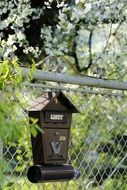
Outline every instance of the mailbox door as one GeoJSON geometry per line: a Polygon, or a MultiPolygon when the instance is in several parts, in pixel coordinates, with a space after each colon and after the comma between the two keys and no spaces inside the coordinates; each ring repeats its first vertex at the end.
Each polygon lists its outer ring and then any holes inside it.
{"type": "Polygon", "coordinates": [[[44,156],[44,163],[47,164],[59,164],[66,163],[67,161],[68,148],[69,140],[69,129],[59,129],[55,128],[57,129],[44,129],[43,140],[43,149],[45,153],[44,156]]]}

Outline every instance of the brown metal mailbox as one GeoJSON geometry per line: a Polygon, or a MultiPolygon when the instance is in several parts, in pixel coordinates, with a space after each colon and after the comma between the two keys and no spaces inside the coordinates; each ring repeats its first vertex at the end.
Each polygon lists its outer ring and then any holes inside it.
{"type": "Polygon", "coordinates": [[[31,136],[32,144],[33,159],[34,165],[61,165],[67,162],[68,156],[67,157],[68,153],[69,137],[71,124],[72,113],[77,113],[79,112],[75,107],[60,90],[55,92],[48,92],[44,93],[41,97],[37,98],[32,104],[28,110],[29,116],[29,117],[38,119],[38,123],[39,127],[43,130],[43,133],[38,131],[37,136],[35,137],[31,136]]]}

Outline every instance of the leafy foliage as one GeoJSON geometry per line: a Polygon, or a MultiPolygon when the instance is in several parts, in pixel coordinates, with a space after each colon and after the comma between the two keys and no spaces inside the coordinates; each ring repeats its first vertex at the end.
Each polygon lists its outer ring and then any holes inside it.
{"type": "Polygon", "coordinates": [[[7,61],[2,62],[1,60],[0,65],[0,88],[1,92],[3,90],[9,90],[9,86],[10,88],[10,90],[14,90],[13,86],[14,87],[15,87],[19,85],[20,83],[21,85],[22,79],[22,75],[21,71],[19,67],[19,65],[16,60],[15,60],[11,62],[7,61]]]}
{"type": "MultiPolygon", "coordinates": [[[[0,84],[1,95],[0,108],[0,120],[1,124],[0,133],[0,138],[1,138],[6,141],[7,140],[12,141],[19,137],[20,133],[19,131],[21,124],[20,117],[17,121],[16,114],[15,116],[13,115],[14,107],[16,106],[14,96],[14,91],[19,88],[22,81],[22,75],[17,62],[15,61],[12,62],[6,61],[0,63],[0,79],[1,77],[0,84]],[[6,137],[8,138],[5,138],[6,137]]],[[[18,108],[17,111],[17,117],[19,117],[18,114],[18,108]]]]}
{"type": "MultiPolygon", "coordinates": [[[[26,166],[24,165],[23,158],[26,159],[30,158],[31,155],[29,149],[30,151],[30,145],[28,142],[30,138],[30,132],[34,136],[36,136],[38,128],[36,120],[31,118],[31,132],[29,125],[29,121],[26,116],[25,109],[26,102],[22,99],[23,85],[22,70],[20,69],[19,64],[17,60],[13,60],[15,61],[1,61],[0,64],[0,79],[1,77],[0,86],[0,94],[1,98],[0,105],[0,121],[1,125],[0,130],[0,180],[1,188],[4,183],[5,177],[5,176],[12,172],[12,171],[16,166],[16,171],[17,173],[24,169],[26,166]],[[2,157],[3,150],[5,152],[11,151],[6,156],[2,157]],[[8,161],[11,160],[10,155],[13,155],[14,152],[14,161],[8,161]],[[20,149],[18,150],[14,148],[18,146],[20,149]],[[10,163],[8,166],[8,162],[10,163]]],[[[34,67],[32,68],[26,80],[30,80],[34,67]]],[[[9,182],[8,187],[12,187],[14,183],[9,182]]]]}

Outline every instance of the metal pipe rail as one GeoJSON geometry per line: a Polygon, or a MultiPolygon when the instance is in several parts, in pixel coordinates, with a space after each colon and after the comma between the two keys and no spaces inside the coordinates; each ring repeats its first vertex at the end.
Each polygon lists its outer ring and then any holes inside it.
{"type": "MultiPolygon", "coordinates": [[[[53,72],[47,72],[39,70],[34,70],[32,74],[32,78],[34,79],[46,81],[58,82],[71,84],[80,85],[88,86],[92,87],[103,88],[119,90],[127,90],[127,82],[121,82],[113,80],[101,79],[96,78],[88,76],[73,76],[71,75],[53,72]]],[[[31,70],[26,68],[22,68],[21,66],[22,74],[23,72],[23,77],[25,77],[29,76],[31,70]]]]}

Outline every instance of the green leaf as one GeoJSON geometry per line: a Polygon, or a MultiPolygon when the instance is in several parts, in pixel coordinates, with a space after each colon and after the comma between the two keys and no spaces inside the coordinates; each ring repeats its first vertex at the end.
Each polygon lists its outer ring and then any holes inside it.
{"type": "Polygon", "coordinates": [[[11,187],[16,183],[14,182],[10,182],[5,186],[7,187],[11,187]]]}
{"type": "Polygon", "coordinates": [[[31,127],[30,131],[31,129],[31,132],[32,136],[33,134],[33,137],[36,137],[37,135],[37,131],[35,127],[31,127]]]}

